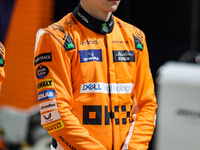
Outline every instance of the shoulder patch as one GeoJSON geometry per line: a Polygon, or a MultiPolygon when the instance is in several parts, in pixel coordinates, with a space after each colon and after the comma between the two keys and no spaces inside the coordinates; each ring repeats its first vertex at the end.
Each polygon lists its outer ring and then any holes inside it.
{"type": "Polygon", "coordinates": [[[63,23],[66,25],[70,27],[71,27],[76,24],[77,24],[77,22],[74,16],[72,16],[68,19],[65,19],[67,20],[63,23]]]}
{"type": "Polygon", "coordinates": [[[135,43],[135,49],[138,49],[142,51],[143,49],[143,45],[141,41],[135,36],[133,35],[135,43]]]}
{"type": "Polygon", "coordinates": [[[143,41],[144,39],[143,34],[141,30],[134,26],[132,26],[133,32],[134,32],[136,37],[139,39],[141,40],[139,41],[143,41]]]}
{"type": "Polygon", "coordinates": [[[66,51],[67,51],[71,50],[76,49],[75,45],[72,39],[72,38],[68,32],[68,35],[65,31],[64,27],[58,22],[59,23],[56,23],[50,26],[55,32],[58,36],[59,37],[56,37],[61,39],[59,40],[64,47],[66,51]]]}
{"type": "Polygon", "coordinates": [[[5,61],[1,53],[0,54],[0,67],[4,67],[4,61],[5,61]]]}
{"type": "Polygon", "coordinates": [[[76,48],[72,39],[69,33],[68,33],[67,37],[64,43],[64,46],[67,52],[68,51],[73,49],[77,49],[76,48]]]}
{"type": "Polygon", "coordinates": [[[58,22],[59,23],[55,23],[50,26],[56,33],[61,36],[63,40],[66,38],[66,33],[62,25],[58,22]],[[59,33],[60,33],[61,34],[59,34],[59,33]]]}
{"type": "Polygon", "coordinates": [[[5,50],[3,45],[0,41],[0,67],[4,67],[4,61],[5,61],[3,57],[4,51],[5,50]]]}
{"type": "Polygon", "coordinates": [[[0,41],[0,51],[3,55],[4,53],[4,47],[2,43],[0,41]]]}

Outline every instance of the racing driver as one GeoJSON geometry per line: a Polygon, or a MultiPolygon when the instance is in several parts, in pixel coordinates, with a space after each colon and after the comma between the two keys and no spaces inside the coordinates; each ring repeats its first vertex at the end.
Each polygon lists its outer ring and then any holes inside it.
{"type": "Polygon", "coordinates": [[[151,139],[154,129],[155,112],[157,107],[156,100],[154,93],[154,85],[149,67],[149,58],[144,33],[139,29],[119,19],[112,14],[118,7],[120,0],[80,0],[80,3],[74,11],[66,15],[59,21],[46,28],[38,30],[36,37],[34,65],[34,69],[41,115],[41,124],[53,138],[51,149],[54,150],[144,150],[148,149],[149,142],[151,139]]]}

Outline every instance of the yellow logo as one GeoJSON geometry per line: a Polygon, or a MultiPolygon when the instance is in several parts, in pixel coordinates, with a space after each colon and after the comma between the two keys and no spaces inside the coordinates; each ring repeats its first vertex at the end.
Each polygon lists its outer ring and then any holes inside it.
{"type": "Polygon", "coordinates": [[[63,121],[61,120],[58,121],[53,123],[45,126],[44,127],[49,133],[54,132],[61,129],[65,127],[63,121]]]}
{"type": "Polygon", "coordinates": [[[38,90],[46,88],[53,88],[54,86],[54,80],[52,79],[45,79],[47,80],[43,80],[39,82],[37,82],[37,88],[38,90]]]}

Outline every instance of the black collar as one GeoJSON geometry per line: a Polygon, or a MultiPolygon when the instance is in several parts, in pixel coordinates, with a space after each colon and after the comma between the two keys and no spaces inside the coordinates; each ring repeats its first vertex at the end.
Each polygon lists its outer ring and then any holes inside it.
{"type": "Polygon", "coordinates": [[[72,12],[73,14],[79,22],[89,29],[97,33],[103,34],[104,35],[108,33],[111,33],[113,29],[114,25],[114,19],[112,14],[110,18],[107,22],[106,22],[96,19],[90,15],[82,8],[80,4],[79,4],[77,8],[72,12]]]}

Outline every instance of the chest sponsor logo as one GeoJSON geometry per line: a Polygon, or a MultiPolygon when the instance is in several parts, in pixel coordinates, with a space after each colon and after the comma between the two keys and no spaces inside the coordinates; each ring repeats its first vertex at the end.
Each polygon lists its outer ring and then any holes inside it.
{"type": "MultiPolygon", "coordinates": [[[[112,41],[112,43],[114,43],[114,44],[123,44],[123,43],[127,43],[125,41],[112,41]]],[[[127,42],[129,42],[127,41],[127,42]]]]}
{"type": "Polygon", "coordinates": [[[133,83],[110,83],[112,84],[105,83],[95,82],[91,82],[93,83],[89,83],[83,84],[81,86],[80,93],[104,93],[109,94],[107,93],[116,94],[126,94],[131,93],[134,85],[133,83]]]}
{"type": "Polygon", "coordinates": [[[39,92],[38,95],[38,100],[39,102],[47,99],[51,99],[55,98],[55,90],[44,90],[46,91],[39,92]]]}
{"type": "Polygon", "coordinates": [[[51,62],[52,60],[52,54],[50,53],[41,53],[43,54],[39,54],[39,55],[35,57],[35,61],[34,65],[36,65],[43,62],[51,62]]]}
{"type": "Polygon", "coordinates": [[[116,62],[135,62],[135,56],[134,51],[129,51],[123,50],[125,51],[119,50],[121,51],[113,51],[113,61],[116,62]]]}
{"type": "Polygon", "coordinates": [[[57,108],[57,105],[56,100],[52,100],[50,101],[44,102],[39,104],[40,108],[40,112],[43,113],[43,112],[52,110],[57,108]]]}
{"type": "Polygon", "coordinates": [[[5,61],[2,54],[0,52],[0,67],[4,67],[4,61],[5,61]]]}
{"type": "Polygon", "coordinates": [[[109,106],[95,105],[83,105],[83,124],[86,125],[104,125],[102,124],[108,125],[112,124],[117,125],[123,125],[131,123],[131,113],[132,105],[128,105],[130,104],[126,105],[115,105],[111,111],[109,108],[109,106]],[[90,113],[94,113],[95,114],[94,117],[91,117],[90,113]],[[121,114],[119,119],[119,115],[117,114],[121,114]]]}
{"type": "Polygon", "coordinates": [[[36,75],[38,79],[41,79],[48,75],[49,71],[49,69],[45,66],[41,65],[37,68],[36,73],[36,75]]]}
{"type": "Polygon", "coordinates": [[[80,43],[80,45],[87,45],[94,44],[98,44],[98,43],[97,39],[92,39],[88,40],[88,39],[85,41],[80,43]]]}
{"type": "Polygon", "coordinates": [[[43,127],[50,133],[54,132],[61,129],[65,127],[63,121],[61,120],[58,121],[43,127]]]}
{"type": "Polygon", "coordinates": [[[55,110],[50,112],[43,114],[42,113],[41,122],[42,125],[53,121],[57,120],[61,118],[59,113],[58,110],[55,110]]]}
{"type": "Polygon", "coordinates": [[[102,62],[102,54],[101,49],[91,49],[89,50],[83,50],[79,51],[80,59],[81,63],[95,61],[102,62]]]}
{"type": "Polygon", "coordinates": [[[52,79],[45,79],[47,80],[43,80],[39,82],[37,82],[37,89],[39,90],[45,88],[53,88],[54,86],[54,80],[52,79]]]}

